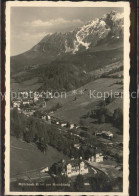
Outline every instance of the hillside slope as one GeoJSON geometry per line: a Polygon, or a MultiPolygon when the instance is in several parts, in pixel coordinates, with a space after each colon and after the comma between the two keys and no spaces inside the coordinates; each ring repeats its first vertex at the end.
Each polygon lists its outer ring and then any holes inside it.
{"type": "Polygon", "coordinates": [[[68,91],[82,86],[89,82],[93,79],[89,72],[91,71],[102,68],[109,64],[116,62],[120,60],[122,63],[123,57],[123,14],[112,11],[101,18],[97,18],[89,22],[81,27],[69,32],[63,33],[55,33],[50,35],[46,35],[41,41],[28,51],[22,54],[15,56],[11,57],[11,87],[15,90],[19,89],[24,90],[30,89],[34,90],[44,90],[48,89],[55,90],[64,90],[68,91]]]}
{"type": "Polygon", "coordinates": [[[11,143],[10,147],[11,151],[11,160],[10,164],[11,172],[11,177],[16,177],[16,175],[19,175],[26,174],[26,172],[33,171],[33,170],[40,171],[42,168],[49,167],[51,166],[53,162],[56,162],[62,159],[64,159],[66,160],[67,158],[63,153],[59,152],[55,149],[50,146],[48,146],[46,154],[44,154],[39,150],[37,148],[33,143],[27,143],[23,141],[19,140],[18,140],[14,137],[11,136],[11,143]],[[37,156],[37,160],[36,158],[37,156]]]}

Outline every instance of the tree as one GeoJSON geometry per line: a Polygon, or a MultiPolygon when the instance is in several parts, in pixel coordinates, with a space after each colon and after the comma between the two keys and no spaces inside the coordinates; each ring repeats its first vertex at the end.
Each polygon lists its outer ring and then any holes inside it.
{"type": "Polygon", "coordinates": [[[62,138],[59,138],[58,143],[57,141],[57,146],[59,151],[63,151],[64,149],[64,144],[62,138]]]}
{"type": "Polygon", "coordinates": [[[122,155],[121,157],[117,152],[115,155],[115,158],[118,163],[122,163],[123,161],[122,155]]]}
{"type": "Polygon", "coordinates": [[[41,151],[41,152],[45,153],[47,149],[47,142],[45,138],[40,138],[38,143],[38,147],[41,151]]]}
{"type": "Polygon", "coordinates": [[[59,164],[55,163],[51,166],[50,171],[50,172],[56,175],[60,176],[63,169],[62,166],[62,164],[59,164]]]}
{"type": "Polygon", "coordinates": [[[93,178],[90,178],[90,184],[92,188],[92,190],[93,192],[98,191],[98,187],[97,180],[95,177],[91,177],[93,178]]]}
{"type": "Polygon", "coordinates": [[[123,111],[119,108],[118,108],[114,110],[113,118],[113,122],[114,126],[118,128],[122,131],[123,129],[123,111]]]}
{"type": "Polygon", "coordinates": [[[105,99],[106,105],[110,104],[113,100],[114,102],[114,98],[110,96],[105,99]]]}
{"type": "Polygon", "coordinates": [[[108,192],[112,190],[112,185],[110,181],[106,175],[101,173],[102,174],[98,174],[93,177],[90,178],[90,184],[92,188],[92,191],[96,191],[97,193],[97,191],[102,192],[108,192]]]}
{"type": "Polygon", "coordinates": [[[24,142],[25,141],[28,143],[32,142],[33,139],[30,132],[28,128],[27,127],[23,135],[24,142]]]}
{"type": "Polygon", "coordinates": [[[84,186],[85,188],[84,183],[84,177],[82,175],[78,175],[75,182],[74,186],[76,191],[84,191],[84,186]]]}
{"type": "Polygon", "coordinates": [[[100,115],[99,119],[99,123],[105,123],[105,119],[106,119],[104,114],[100,115]]]}
{"type": "Polygon", "coordinates": [[[84,156],[87,161],[91,156],[95,155],[94,154],[94,150],[93,150],[88,147],[85,151],[84,156]]]}
{"type": "Polygon", "coordinates": [[[11,133],[13,135],[17,138],[21,138],[23,135],[24,129],[25,131],[26,124],[26,120],[24,116],[24,115],[18,113],[18,112],[17,108],[14,108],[11,112],[10,118],[11,117],[10,121],[11,133]]]}
{"type": "Polygon", "coordinates": [[[85,121],[82,119],[80,119],[79,123],[82,127],[83,126],[85,125],[85,121]]]}
{"type": "Polygon", "coordinates": [[[106,105],[106,102],[104,100],[100,102],[100,106],[103,107],[107,106],[106,105]]]}
{"type": "Polygon", "coordinates": [[[20,109],[23,109],[24,107],[23,102],[21,102],[20,107],[20,109]]]}
{"type": "Polygon", "coordinates": [[[81,137],[89,138],[90,136],[90,134],[84,131],[81,131],[80,134],[81,137]]]}
{"type": "Polygon", "coordinates": [[[68,183],[69,180],[67,176],[65,175],[59,175],[55,178],[55,182],[59,184],[60,183],[64,183],[62,184],[68,183]]]}

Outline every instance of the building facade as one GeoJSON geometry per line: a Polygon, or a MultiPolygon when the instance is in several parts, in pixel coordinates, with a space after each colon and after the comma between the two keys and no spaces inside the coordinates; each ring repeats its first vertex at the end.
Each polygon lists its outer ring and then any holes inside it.
{"type": "Polygon", "coordinates": [[[80,174],[81,175],[87,174],[88,172],[88,168],[85,164],[84,161],[78,162],[77,162],[73,160],[73,161],[67,164],[66,169],[66,175],[69,177],[76,176],[80,174]]]}

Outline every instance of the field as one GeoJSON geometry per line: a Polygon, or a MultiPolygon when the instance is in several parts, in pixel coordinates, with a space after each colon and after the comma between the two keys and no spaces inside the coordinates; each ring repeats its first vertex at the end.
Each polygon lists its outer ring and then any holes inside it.
{"type": "MultiPolygon", "coordinates": [[[[123,154],[123,149],[122,145],[123,141],[123,134],[119,134],[119,130],[110,122],[99,123],[89,115],[88,117],[87,114],[96,109],[99,104],[104,98],[104,93],[108,92],[110,96],[116,92],[122,92],[123,88],[122,79],[117,76],[117,74],[122,74],[122,71],[118,71],[113,74],[108,74],[108,76],[101,77],[97,79],[87,83],[87,84],[77,89],[75,89],[66,93],[66,97],[53,98],[46,102],[46,107],[40,108],[40,110],[44,110],[53,112],[52,114],[60,120],[64,120],[70,123],[74,123],[81,126],[81,119],[83,122],[83,126],[88,127],[87,133],[99,143],[97,144],[103,144],[104,148],[104,151],[108,152],[109,157],[107,161],[115,161],[114,157],[118,152],[118,154],[122,160],[123,154]],[[103,137],[95,136],[95,132],[100,132],[102,131],[108,131],[112,132],[114,136],[112,140],[109,140],[103,137]],[[55,112],[53,109],[58,103],[60,106],[55,112]],[[112,77],[116,74],[116,77],[112,77]],[[98,97],[96,96],[98,92],[98,97]]],[[[12,180],[18,177],[21,177],[25,179],[27,175],[31,178],[36,178],[36,176],[40,176],[40,170],[45,167],[50,167],[53,163],[58,161],[62,159],[69,159],[63,153],[59,152],[55,149],[50,146],[48,146],[47,152],[44,154],[39,151],[34,144],[30,143],[25,143],[24,141],[15,139],[14,137],[11,137],[11,178],[12,180]]],[[[106,107],[112,115],[115,109],[119,108],[123,109],[123,100],[121,97],[113,100],[108,105],[107,103],[106,107]]],[[[118,176],[118,170],[113,167],[117,166],[111,162],[110,165],[112,166],[109,172],[109,164],[101,164],[101,169],[109,175],[115,177],[113,176],[118,176]]],[[[35,86],[40,84],[35,82],[37,82],[37,78],[34,78],[34,80],[31,79],[29,83],[26,81],[23,82],[23,87],[20,82],[20,88],[29,88],[31,86],[35,88],[34,84],[35,86]]],[[[80,128],[76,130],[76,134],[80,134],[83,130],[80,128]]],[[[106,66],[106,70],[110,71],[112,66],[106,66]]],[[[112,64],[113,67],[118,66],[114,64],[112,64]]],[[[95,72],[96,75],[100,73],[95,72]]]]}
{"type": "MultiPolygon", "coordinates": [[[[62,107],[55,112],[54,115],[61,119],[63,119],[73,123],[77,123],[78,124],[80,119],[83,115],[87,114],[87,112],[94,108],[99,101],[103,99],[104,98],[98,98],[90,97],[90,92],[92,92],[95,90],[96,94],[97,92],[101,92],[102,94],[106,91],[107,92],[120,92],[122,91],[121,86],[122,88],[122,85],[116,84],[117,80],[118,79],[108,78],[100,78],[85,85],[78,89],[75,90],[77,90],[77,94],[73,95],[75,94],[71,91],[67,93],[67,97],[66,99],[64,98],[52,99],[48,102],[47,107],[47,109],[49,109],[55,105],[57,103],[59,103],[62,107]],[[81,92],[83,89],[83,94],[81,94],[81,92]]],[[[118,98],[111,103],[110,108],[109,105],[107,106],[111,111],[112,113],[116,108],[120,107],[122,110],[123,104],[123,100],[120,98],[118,98]]]]}
{"type": "MultiPolygon", "coordinates": [[[[97,141],[101,143],[106,144],[108,150],[110,150],[112,154],[116,154],[118,149],[119,156],[120,154],[121,158],[123,153],[123,148],[118,146],[118,143],[123,143],[123,135],[119,133],[119,129],[113,126],[112,122],[108,122],[102,123],[94,122],[95,119],[87,117],[87,118],[83,117],[86,115],[93,110],[94,110],[100,101],[104,100],[104,98],[98,98],[90,97],[90,89],[92,93],[94,89],[96,92],[100,92],[103,94],[105,91],[114,93],[117,92],[122,92],[122,84],[117,84],[116,82],[122,79],[112,78],[100,78],[96,80],[91,82],[87,84],[76,90],[77,93],[74,95],[72,91],[67,93],[67,97],[66,99],[62,98],[56,99],[51,99],[48,103],[45,109],[50,108],[56,104],[57,103],[59,103],[62,107],[55,111],[53,115],[59,118],[59,119],[63,119],[69,122],[79,125],[81,119],[83,122],[85,127],[88,127],[88,133],[92,135],[94,135],[95,132],[108,131],[112,132],[114,136],[111,142],[110,140],[101,137],[97,137],[97,141]],[[109,143],[113,143],[113,146],[109,146],[109,143]],[[81,90],[83,90],[83,92],[81,95],[81,90]]],[[[113,114],[115,109],[119,108],[123,109],[123,99],[120,97],[115,99],[105,107],[113,114]]]]}
{"type": "Polygon", "coordinates": [[[53,163],[63,159],[67,160],[69,158],[66,156],[62,154],[64,153],[59,152],[55,149],[50,146],[48,146],[48,148],[45,154],[44,154],[38,150],[34,144],[30,143],[30,144],[25,142],[21,140],[17,140],[16,138],[11,136],[11,140],[10,149],[11,150],[10,157],[11,155],[10,162],[11,160],[10,165],[11,177],[13,177],[29,171],[32,170],[39,170],[42,168],[46,167],[50,167],[53,163]]]}
{"type": "Polygon", "coordinates": [[[40,87],[41,83],[38,82],[38,78],[36,76],[35,78],[27,80],[23,82],[19,82],[21,83],[14,81],[16,80],[12,78],[11,81],[11,89],[15,91],[17,91],[17,89],[22,90],[20,91],[25,90],[27,91],[31,89],[32,91],[38,89],[40,87]]]}
{"type": "Polygon", "coordinates": [[[103,163],[98,163],[94,162],[89,165],[91,165],[95,168],[96,168],[102,171],[110,177],[108,178],[111,178],[122,177],[123,173],[121,169],[121,166],[118,167],[116,163],[113,161],[109,161],[109,164],[108,161],[104,161],[103,163]]]}

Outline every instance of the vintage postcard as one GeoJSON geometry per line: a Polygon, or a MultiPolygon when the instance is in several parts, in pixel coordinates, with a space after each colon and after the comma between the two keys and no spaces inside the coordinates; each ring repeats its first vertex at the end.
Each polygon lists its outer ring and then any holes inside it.
{"type": "Polygon", "coordinates": [[[130,61],[129,59],[130,47],[129,41],[130,33],[130,6],[128,2],[72,2],[68,1],[64,2],[51,2],[35,1],[26,2],[6,2],[6,76],[6,91],[5,124],[6,129],[5,142],[5,195],[12,195],[109,195],[128,196],[129,182],[129,76],[130,61]]]}

